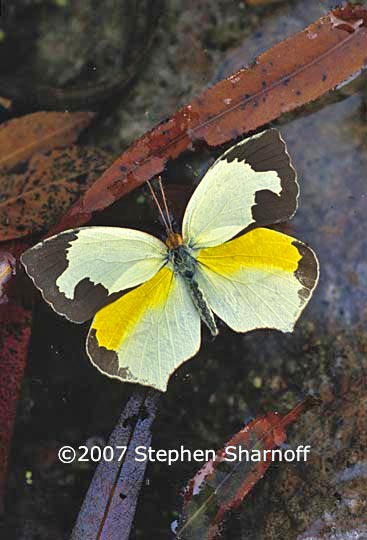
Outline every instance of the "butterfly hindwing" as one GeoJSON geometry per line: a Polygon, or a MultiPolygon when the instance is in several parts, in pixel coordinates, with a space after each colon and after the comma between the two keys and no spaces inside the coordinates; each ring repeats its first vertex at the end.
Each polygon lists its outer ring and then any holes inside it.
{"type": "Polygon", "coordinates": [[[229,326],[235,331],[244,332],[259,328],[272,328],[287,332],[292,331],[295,323],[310,298],[318,279],[318,262],[312,250],[300,242],[284,234],[269,229],[257,228],[227,243],[214,247],[201,250],[198,255],[199,268],[197,280],[212,310],[229,326]]]}
{"type": "Polygon", "coordinates": [[[272,170],[276,172],[280,180],[281,190],[279,194],[266,188],[262,189],[259,185],[255,195],[255,203],[252,207],[253,226],[264,226],[286,221],[292,217],[296,211],[299,192],[299,187],[296,176],[296,172],[292,165],[285,143],[277,129],[270,129],[249,138],[230,149],[223,156],[229,164],[236,159],[248,163],[256,174],[272,170]]]}
{"type": "Polygon", "coordinates": [[[169,377],[178,366],[197,352],[200,346],[200,317],[193,304],[182,278],[167,267],[164,267],[151,279],[99,311],[94,319],[88,336],[87,351],[93,364],[101,371],[106,374],[124,381],[134,382],[154,387],[162,391],[166,389],[169,377]]]}
{"type": "Polygon", "coordinates": [[[277,130],[271,129],[247,139],[230,148],[210,167],[189,201],[183,220],[183,239],[186,244],[196,249],[218,245],[230,239],[246,228],[284,221],[293,215],[297,207],[298,187],[295,171],[291,165],[285,144],[277,130]]]}
{"type": "Polygon", "coordinates": [[[21,259],[26,270],[45,299],[56,311],[74,322],[83,322],[92,318],[99,309],[113,300],[124,290],[144,282],[156,274],[166,261],[167,249],[162,242],[149,234],[131,229],[112,227],[86,227],[63,232],[40,243],[25,252],[21,259]]]}

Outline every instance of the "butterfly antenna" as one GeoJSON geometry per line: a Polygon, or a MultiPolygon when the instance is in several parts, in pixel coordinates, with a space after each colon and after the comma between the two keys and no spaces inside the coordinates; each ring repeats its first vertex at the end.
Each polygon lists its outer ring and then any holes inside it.
{"type": "Polygon", "coordinates": [[[165,210],[170,232],[173,233],[173,229],[171,220],[170,216],[170,212],[169,212],[166,198],[163,187],[161,175],[158,177],[158,181],[165,210]]]}
{"type": "Polygon", "coordinates": [[[169,224],[168,224],[163,211],[157,197],[151,184],[150,181],[147,181],[148,186],[152,197],[157,207],[162,220],[164,226],[168,234],[171,230],[169,224]]]}

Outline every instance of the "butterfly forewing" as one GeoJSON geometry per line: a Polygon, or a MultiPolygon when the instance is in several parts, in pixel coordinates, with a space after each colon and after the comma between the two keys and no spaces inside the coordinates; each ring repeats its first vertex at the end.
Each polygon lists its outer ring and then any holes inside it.
{"type": "Polygon", "coordinates": [[[183,236],[185,243],[196,249],[218,245],[230,239],[246,228],[273,223],[286,220],[294,214],[297,206],[298,186],[295,173],[286,150],[285,144],[277,130],[271,129],[242,141],[228,150],[210,167],[189,201],[183,220],[183,236]]]}
{"type": "Polygon", "coordinates": [[[296,173],[289,156],[286,145],[277,129],[269,129],[242,142],[228,150],[222,157],[230,164],[236,159],[248,163],[256,173],[262,173],[268,171],[275,171],[280,179],[281,190],[279,194],[266,188],[261,189],[260,174],[255,197],[255,204],[251,209],[253,220],[253,226],[261,226],[270,225],[290,219],[294,214],[297,208],[297,201],[299,193],[299,186],[297,182],[296,173]]]}
{"type": "Polygon", "coordinates": [[[149,234],[131,229],[112,227],[87,227],[63,232],[40,243],[25,252],[22,256],[22,262],[28,274],[41,291],[44,298],[57,312],[74,322],[83,322],[92,318],[99,309],[118,297],[120,293],[126,289],[140,284],[154,276],[167,261],[167,248],[162,242],[149,234]]]}

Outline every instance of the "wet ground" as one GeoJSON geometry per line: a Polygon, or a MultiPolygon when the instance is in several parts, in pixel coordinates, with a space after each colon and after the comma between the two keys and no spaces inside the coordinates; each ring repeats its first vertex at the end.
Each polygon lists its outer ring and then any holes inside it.
{"type": "MultiPolygon", "coordinates": [[[[157,448],[219,448],[248,418],[269,410],[286,411],[308,392],[320,394],[324,405],[306,414],[291,430],[289,445],[310,444],[313,450],[308,464],[275,464],[228,522],[223,538],[254,540],[367,540],[367,348],[366,319],[367,261],[366,256],[367,82],[361,77],[332,97],[277,122],[298,172],[301,194],[296,218],[280,228],[311,245],[318,255],[321,269],[320,282],[314,296],[292,336],[266,330],[239,336],[223,326],[215,342],[205,333],[201,352],[176,372],[162,401],[154,429],[153,445],[157,448]]],[[[65,322],[41,303],[36,310],[30,358],[20,402],[12,455],[8,497],[8,537],[23,540],[60,540],[68,537],[94,470],[92,465],[61,466],[57,459],[57,449],[63,444],[91,444],[105,441],[133,387],[105,379],[90,366],[83,351],[86,329],[65,322]]],[[[134,76],[138,60],[133,56],[120,95],[99,103],[103,117],[85,137],[88,141],[118,153],[145,130],[167,116],[205,86],[253,59],[258,53],[314,20],[327,10],[330,2],[281,2],[266,8],[250,8],[243,2],[205,0],[201,2],[167,2],[151,48],[134,76]]],[[[150,464],[137,513],[132,538],[137,540],[170,538],[170,524],[178,515],[181,489],[197,469],[196,464],[150,464]]],[[[158,231],[157,220],[138,191],[96,218],[96,223],[120,224],[158,231]]],[[[48,80],[59,84],[86,76],[82,68],[60,52],[56,69],[48,57],[48,80]]],[[[167,182],[192,179],[205,168],[207,153],[186,158],[193,170],[182,160],[167,169],[167,182]]],[[[34,54],[34,71],[47,50],[58,50],[60,40],[50,38],[44,18],[44,40],[34,54]]],[[[105,11],[95,13],[104,23],[96,36],[105,44],[110,39],[113,52],[117,46],[105,11]]],[[[66,32],[60,21],[68,2],[54,2],[53,13],[61,35],[66,32]]],[[[76,15],[75,29],[91,12],[94,2],[80,1],[82,8],[76,15]]],[[[85,51],[77,61],[82,65],[93,54],[80,37],[75,50],[85,51]]],[[[126,56],[110,69],[112,74],[130,59],[126,56]]],[[[98,62],[108,62],[102,54],[98,62]]],[[[145,31],[153,33],[148,23],[145,31]]]]}

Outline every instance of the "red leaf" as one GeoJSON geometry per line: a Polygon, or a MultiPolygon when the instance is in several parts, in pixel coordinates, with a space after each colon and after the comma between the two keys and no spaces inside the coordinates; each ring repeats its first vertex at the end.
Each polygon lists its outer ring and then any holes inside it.
{"type": "Polygon", "coordinates": [[[308,398],[301,402],[286,415],[282,416],[275,413],[269,413],[252,421],[229,440],[223,448],[217,452],[215,459],[207,462],[189,482],[184,493],[184,505],[177,534],[177,538],[181,540],[215,540],[219,535],[221,523],[228,512],[238,507],[260,478],[262,478],[272,462],[270,453],[263,455],[263,450],[272,450],[286,441],[286,427],[294,422],[299,416],[303,412],[318,400],[308,398]],[[257,461],[253,461],[245,459],[237,459],[231,462],[226,459],[233,456],[229,453],[240,450],[247,451],[251,454],[254,450],[261,452],[256,455],[263,457],[257,461]]]}
{"type": "Polygon", "coordinates": [[[362,25],[367,26],[367,12],[366,8],[361,5],[347,5],[340,8],[336,8],[332,13],[332,21],[334,26],[343,28],[350,32],[352,32],[362,25]]]}
{"type": "Polygon", "coordinates": [[[91,213],[105,208],[152,177],[162,172],[168,160],[173,159],[192,147],[193,142],[200,140],[211,146],[220,145],[249,132],[277,118],[283,113],[293,110],[318,98],[363,68],[366,63],[367,35],[367,9],[360,6],[349,6],[331,13],[313,23],[303,31],[278,44],[260,56],[250,68],[241,70],[205,91],[188,105],[180,110],[167,121],[160,124],[138,140],[116,160],[64,217],[53,232],[81,225],[90,219],[91,213]]]}
{"type": "MultiPolygon", "coordinates": [[[[0,360],[0,513],[3,513],[3,501],[9,449],[13,430],[13,426],[16,412],[16,405],[26,363],[28,347],[31,331],[31,322],[32,316],[31,311],[20,306],[14,298],[10,297],[9,301],[0,305],[0,349],[1,353],[0,360]]],[[[15,256],[19,256],[29,245],[24,242],[10,242],[2,245],[15,256]]],[[[15,259],[11,254],[11,260],[15,259]]]]}

